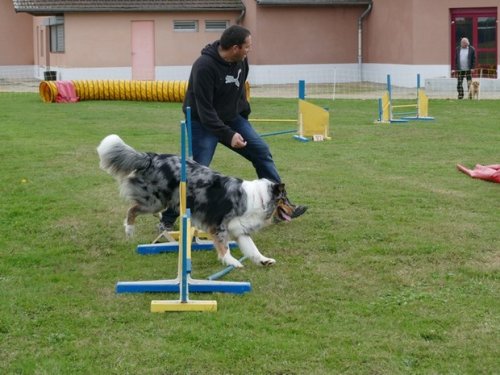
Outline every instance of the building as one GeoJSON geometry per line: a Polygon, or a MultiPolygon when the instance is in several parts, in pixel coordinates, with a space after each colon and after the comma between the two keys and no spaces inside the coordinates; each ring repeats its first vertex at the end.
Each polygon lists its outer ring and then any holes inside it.
{"type": "MultiPolygon", "coordinates": [[[[0,5],[11,13],[2,13],[2,28],[6,19],[26,34],[28,16],[32,18],[32,37],[21,40],[2,40],[2,49],[15,56],[19,65],[33,65],[35,77],[42,79],[47,71],[55,71],[58,79],[187,79],[191,65],[204,45],[218,38],[224,28],[232,24],[240,24],[252,30],[253,49],[249,57],[252,67],[250,81],[255,84],[296,82],[297,78],[320,82],[341,81],[383,81],[389,71],[401,85],[414,86],[417,72],[424,79],[442,77],[451,78],[454,68],[455,47],[462,36],[468,36],[478,53],[478,74],[496,79],[498,67],[498,46],[497,17],[500,0],[316,0],[146,0],[142,1],[120,0],[12,0],[0,0],[0,5]],[[19,53],[21,44],[24,52],[31,50],[29,58],[19,53]]],[[[1,56],[0,66],[17,65],[1,56]]]]}
{"type": "Polygon", "coordinates": [[[27,76],[33,76],[34,60],[33,18],[31,15],[24,13],[16,14],[11,0],[0,0],[0,51],[0,77],[16,74],[27,76]]]}

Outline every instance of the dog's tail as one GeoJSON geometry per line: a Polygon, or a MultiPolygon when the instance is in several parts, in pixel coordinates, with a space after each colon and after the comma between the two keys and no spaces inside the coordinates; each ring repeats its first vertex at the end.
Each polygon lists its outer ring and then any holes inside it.
{"type": "Polygon", "coordinates": [[[145,168],[151,164],[151,158],[148,154],[139,152],[135,150],[131,147],[124,143],[122,139],[117,135],[112,134],[105,137],[97,148],[97,152],[100,158],[100,167],[115,177],[121,178],[125,177],[135,170],[138,169],[145,168]]]}

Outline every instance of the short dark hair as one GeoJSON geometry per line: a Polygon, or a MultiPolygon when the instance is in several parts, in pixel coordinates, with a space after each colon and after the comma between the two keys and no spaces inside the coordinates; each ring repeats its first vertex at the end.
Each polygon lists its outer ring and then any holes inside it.
{"type": "Polygon", "coordinates": [[[241,26],[237,25],[233,25],[225,29],[220,39],[220,44],[222,49],[226,50],[230,48],[235,45],[242,46],[245,42],[246,38],[251,34],[249,30],[241,26]]]}

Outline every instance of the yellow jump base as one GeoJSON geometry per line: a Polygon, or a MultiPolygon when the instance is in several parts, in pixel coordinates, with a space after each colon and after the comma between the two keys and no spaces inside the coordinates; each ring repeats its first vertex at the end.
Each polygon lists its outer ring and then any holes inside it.
{"type": "Polygon", "coordinates": [[[217,301],[207,300],[200,300],[183,302],[179,300],[153,300],[151,303],[151,312],[155,313],[174,312],[202,311],[211,312],[217,312],[217,301]]]}

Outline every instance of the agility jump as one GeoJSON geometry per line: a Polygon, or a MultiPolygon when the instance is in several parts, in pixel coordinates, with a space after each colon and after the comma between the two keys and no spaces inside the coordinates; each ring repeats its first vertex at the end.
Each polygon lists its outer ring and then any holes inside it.
{"type": "Polygon", "coordinates": [[[300,80],[298,84],[298,117],[294,119],[251,119],[250,122],[279,123],[293,123],[297,126],[295,129],[281,130],[260,134],[261,137],[263,137],[284,134],[295,133],[294,138],[299,141],[306,142],[312,139],[316,141],[328,140],[332,139],[329,135],[329,111],[326,109],[306,101],[305,98],[305,80],[300,80]]]}
{"type": "Polygon", "coordinates": [[[216,303],[214,307],[214,301],[203,301],[189,302],[188,297],[189,291],[196,292],[216,292],[240,294],[251,291],[251,284],[247,282],[236,282],[195,279],[191,279],[192,266],[191,262],[192,238],[193,231],[191,227],[190,214],[186,207],[186,186],[187,182],[186,169],[186,139],[189,137],[186,123],[182,120],[181,125],[181,181],[179,185],[180,203],[180,210],[181,218],[179,242],[175,244],[178,250],[178,273],[176,279],[144,281],[135,281],[117,282],[116,287],[116,293],[133,293],[156,292],[181,293],[180,301],[152,301],[151,308],[151,312],[180,311],[216,311],[216,303]]]}
{"type": "MultiPolygon", "coordinates": [[[[158,254],[166,252],[176,252],[180,250],[179,239],[181,234],[180,231],[172,231],[164,230],[155,238],[151,244],[141,244],[137,246],[137,253],[144,255],[158,254]],[[167,242],[161,242],[165,240],[167,242]]],[[[194,240],[191,245],[191,250],[213,250],[214,248],[213,242],[208,234],[195,228],[192,229],[194,240]]],[[[191,139],[191,108],[187,106],[186,111],[187,146],[188,158],[192,159],[193,155],[191,139]]],[[[228,245],[230,249],[238,247],[235,241],[230,241],[228,245]]]]}
{"type": "Polygon", "coordinates": [[[392,96],[391,76],[387,74],[387,89],[382,98],[379,99],[378,104],[378,109],[379,113],[376,123],[406,123],[413,120],[434,120],[434,117],[428,116],[429,104],[429,100],[424,90],[420,85],[420,74],[417,74],[417,102],[413,104],[409,104],[393,105],[392,96]]]}

